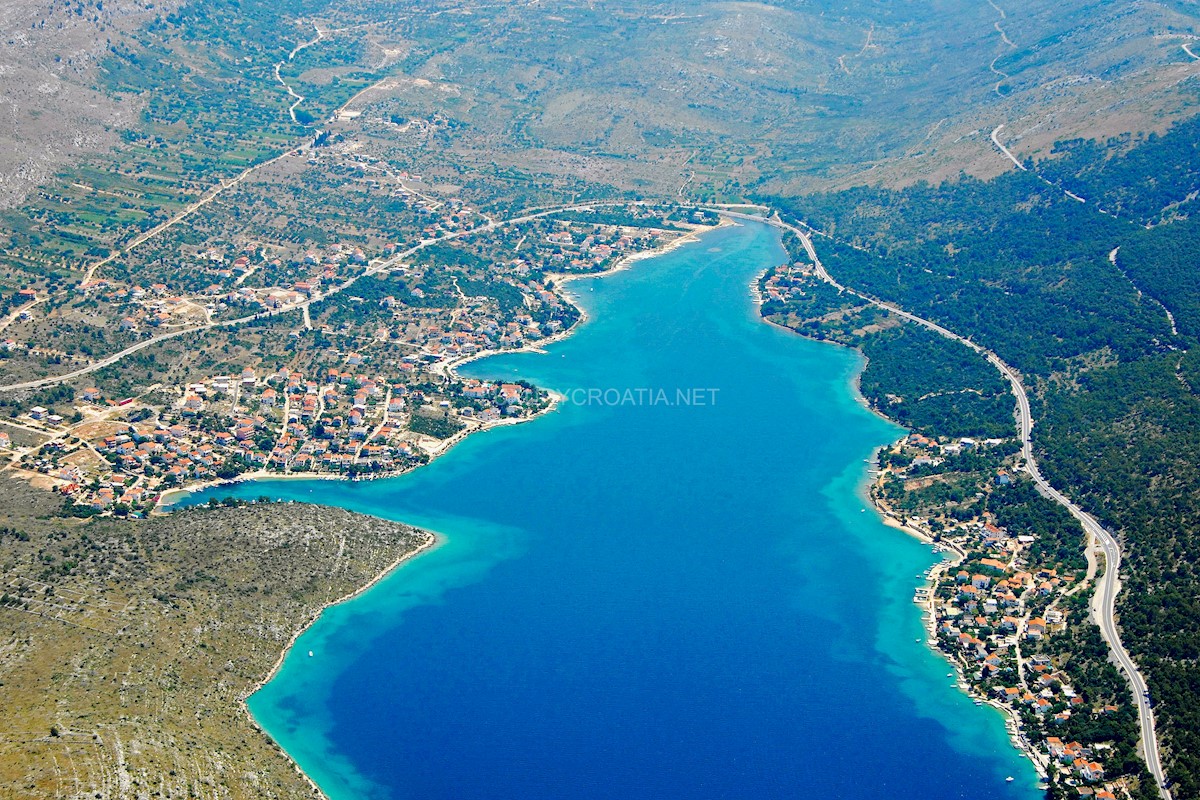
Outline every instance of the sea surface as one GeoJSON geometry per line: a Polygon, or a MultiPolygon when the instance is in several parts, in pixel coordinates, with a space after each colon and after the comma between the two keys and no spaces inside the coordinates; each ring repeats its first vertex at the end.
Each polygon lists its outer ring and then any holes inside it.
{"type": "Polygon", "coordinates": [[[787,259],[772,228],[752,224],[722,229],[619,274],[568,285],[590,317],[575,335],[540,354],[515,354],[478,361],[462,371],[478,377],[528,379],[568,397],[555,411],[536,420],[470,437],[444,457],[404,477],[371,482],[267,481],[210,491],[190,501],[234,495],[323,503],[424,526],[445,540],[356,599],[328,610],[298,641],[275,678],[248,701],[254,716],[333,800],[365,798],[844,798],[1022,800],[1038,797],[1035,772],[1011,747],[998,712],[975,705],[953,685],[948,663],[927,648],[913,590],[936,557],[926,545],[882,524],[863,497],[869,456],[904,432],[866,410],[853,388],[862,360],[852,351],[804,339],[760,321],[748,288],[757,272],[787,259]]]}

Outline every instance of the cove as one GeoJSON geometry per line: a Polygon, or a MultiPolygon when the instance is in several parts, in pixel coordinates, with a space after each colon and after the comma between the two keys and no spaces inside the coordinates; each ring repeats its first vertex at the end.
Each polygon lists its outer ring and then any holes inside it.
{"type": "Polygon", "coordinates": [[[912,589],[935,557],[927,547],[880,522],[863,496],[868,456],[903,432],[865,409],[852,388],[862,360],[852,351],[809,341],[761,322],[747,288],[757,273],[787,259],[773,228],[750,224],[720,229],[615,276],[577,281],[567,287],[590,316],[574,335],[543,352],[492,357],[462,370],[475,377],[528,379],[567,397],[550,415],[468,438],[442,459],[401,478],[370,482],[266,481],[208,491],[188,502],[231,496],[325,503],[438,531],[445,540],[352,601],[330,609],[298,641],[274,679],[248,701],[252,714],[332,800],[359,798],[958,798],[1027,800],[1038,796],[1035,772],[1010,745],[997,712],[976,706],[953,686],[947,663],[927,648],[912,589]]]}

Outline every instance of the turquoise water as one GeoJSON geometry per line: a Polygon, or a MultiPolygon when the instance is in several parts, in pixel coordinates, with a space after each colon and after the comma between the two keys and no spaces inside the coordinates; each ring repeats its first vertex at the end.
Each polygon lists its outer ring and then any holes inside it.
{"type": "Polygon", "coordinates": [[[771,228],[753,225],[724,229],[618,275],[570,284],[591,318],[574,336],[541,354],[518,354],[479,361],[466,370],[479,377],[522,376],[568,396],[556,411],[534,421],[471,437],[442,459],[403,478],[372,482],[258,482],[202,495],[274,498],[325,503],[424,526],[445,536],[441,546],[399,569],[360,598],[329,610],[298,642],[275,679],[249,700],[253,715],[334,800],[354,798],[1034,798],[1036,774],[1008,743],[1000,716],[954,689],[947,663],[926,648],[912,589],[935,557],[927,547],[881,523],[861,497],[867,457],[902,431],[864,409],[851,388],[861,360],[850,351],[805,340],[759,321],[747,288],[756,273],[786,258],[771,228]]]}

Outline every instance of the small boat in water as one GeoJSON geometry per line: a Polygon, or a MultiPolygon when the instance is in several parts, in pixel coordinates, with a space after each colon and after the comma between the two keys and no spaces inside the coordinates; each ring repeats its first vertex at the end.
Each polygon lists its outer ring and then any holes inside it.
{"type": "Polygon", "coordinates": [[[1005,778],[1006,782],[1013,782],[1014,780],[1015,779],[1011,776],[1009,776],[1005,778]]]}

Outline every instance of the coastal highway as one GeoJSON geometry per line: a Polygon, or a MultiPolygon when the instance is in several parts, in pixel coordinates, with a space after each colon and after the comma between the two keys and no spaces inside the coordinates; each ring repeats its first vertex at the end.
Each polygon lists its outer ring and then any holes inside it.
{"type": "Polygon", "coordinates": [[[1120,589],[1119,571],[1121,552],[1119,543],[1110,532],[1047,481],[1041,473],[1033,452],[1031,437],[1033,423],[1028,396],[1018,373],[992,352],[942,326],[892,305],[843,286],[830,275],[818,257],[809,232],[784,222],[776,216],[771,219],[722,210],[724,216],[767,223],[795,234],[802,243],[819,277],[831,286],[963,344],[987,358],[1009,382],[1017,402],[1016,415],[1025,469],[1041,493],[1064,507],[1081,523],[1091,542],[1098,542],[1105,553],[1106,566],[1093,599],[1093,612],[1113,658],[1127,678],[1138,709],[1142,754],[1164,800],[1171,800],[1161,760],[1154,719],[1146,681],[1122,643],[1115,617],[1115,601],[1120,589]]]}

